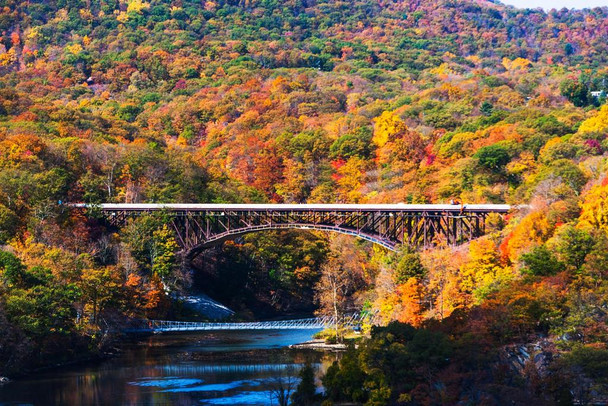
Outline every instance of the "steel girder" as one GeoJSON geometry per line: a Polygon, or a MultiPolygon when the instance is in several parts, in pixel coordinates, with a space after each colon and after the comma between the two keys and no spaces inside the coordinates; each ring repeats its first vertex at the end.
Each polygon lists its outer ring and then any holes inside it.
{"type": "MultiPolygon", "coordinates": [[[[283,210],[236,210],[232,209],[196,210],[171,210],[164,213],[176,235],[177,242],[185,252],[193,255],[205,248],[236,236],[258,231],[278,229],[306,229],[337,232],[353,235],[374,242],[392,250],[403,243],[421,248],[439,244],[455,245],[472,240],[484,234],[486,219],[489,212],[460,210],[336,210],[305,209],[299,210],[290,208],[283,210]]],[[[131,218],[150,212],[146,210],[112,209],[102,209],[103,218],[112,226],[121,227],[131,218]]]]}

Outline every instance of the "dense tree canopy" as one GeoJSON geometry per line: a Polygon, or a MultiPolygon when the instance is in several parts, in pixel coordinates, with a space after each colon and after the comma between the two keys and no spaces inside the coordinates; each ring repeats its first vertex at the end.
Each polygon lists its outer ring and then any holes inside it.
{"type": "Polygon", "coordinates": [[[328,396],[337,401],[425,403],[476,402],[501,398],[487,382],[502,377],[548,404],[561,397],[570,373],[589,376],[599,382],[593,389],[573,391],[577,401],[605,390],[601,362],[588,364],[590,356],[605,357],[608,230],[606,180],[608,63],[608,9],[522,10],[488,1],[257,0],[243,1],[96,0],[26,1],[6,0],[0,13],[0,374],[41,362],[46,355],[65,352],[59,341],[69,338],[75,349],[102,345],[104,326],[133,317],[179,317],[170,297],[193,282],[177,251],[178,243],[163,216],[138,217],[120,231],[105,226],[92,211],[86,215],[67,208],[64,202],[285,202],[438,203],[456,200],[465,203],[507,203],[523,206],[505,218],[488,218],[488,236],[469,245],[448,247],[436,240],[437,248],[420,253],[405,246],[396,254],[352,240],[307,232],[276,232],[252,235],[226,245],[196,265],[223,301],[240,293],[243,303],[230,303],[246,314],[263,304],[264,312],[314,310],[337,313],[366,306],[386,324],[397,319],[414,327],[392,324],[375,332],[360,355],[349,355],[327,373],[328,396]],[[553,375],[531,365],[514,380],[504,371],[469,380],[484,365],[494,365],[507,345],[531,342],[546,338],[556,359],[553,375]],[[473,342],[485,349],[476,356],[473,342]]]}

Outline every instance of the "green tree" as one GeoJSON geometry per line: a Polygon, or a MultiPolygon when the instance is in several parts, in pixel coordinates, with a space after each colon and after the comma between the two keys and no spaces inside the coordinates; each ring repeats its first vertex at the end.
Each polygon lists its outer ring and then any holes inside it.
{"type": "Polygon", "coordinates": [[[494,109],[494,108],[493,104],[487,101],[485,101],[481,104],[480,108],[480,112],[485,116],[490,116],[492,113],[494,109]]]}
{"type": "Polygon", "coordinates": [[[473,156],[478,160],[479,165],[495,173],[502,173],[506,164],[510,162],[510,155],[508,149],[499,144],[494,144],[480,148],[473,156]]]}
{"type": "Polygon", "coordinates": [[[311,364],[307,363],[298,373],[300,381],[295,391],[291,397],[292,404],[296,406],[311,406],[318,402],[319,398],[316,392],[316,389],[314,373],[314,369],[311,364]]]}
{"type": "Polygon", "coordinates": [[[590,104],[590,96],[588,87],[584,84],[577,80],[567,79],[560,84],[560,90],[561,94],[577,107],[584,107],[590,104]]]}
{"type": "Polygon", "coordinates": [[[23,272],[23,280],[27,282],[16,288],[9,290],[5,296],[5,306],[8,320],[16,325],[31,337],[39,338],[54,333],[66,334],[73,331],[76,313],[73,304],[80,296],[80,291],[75,284],[61,284],[53,276],[50,270],[42,267],[34,267],[23,272]]]}
{"type": "Polygon", "coordinates": [[[587,256],[593,249],[594,245],[594,240],[591,234],[585,230],[578,229],[571,225],[565,225],[558,230],[555,237],[555,248],[561,260],[571,269],[578,272],[584,264],[587,256]]]}
{"type": "Polygon", "coordinates": [[[370,157],[373,150],[372,137],[373,135],[371,129],[367,127],[362,127],[352,132],[344,135],[334,141],[329,148],[331,158],[338,159],[336,158],[347,160],[354,156],[364,159],[368,159],[370,157]]]}
{"type": "Polygon", "coordinates": [[[364,384],[367,377],[364,366],[359,362],[359,358],[357,352],[352,345],[349,348],[340,361],[335,361],[328,369],[322,380],[323,385],[326,390],[326,397],[334,402],[347,401],[362,403],[369,397],[364,384]]]}
{"type": "Polygon", "coordinates": [[[402,248],[398,254],[393,276],[395,284],[403,284],[411,278],[422,278],[427,272],[421,262],[420,255],[418,251],[407,245],[402,248]]]}
{"type": "Polygon", "coordinates": [[[544,133],[560,137],[572,132],[572,129],[567,125],[561,122],[553,115],[545,116],[538,119],[533,125],[533,127],[544,133]]]}
{"type": "Polygon", "coordinates": [[[23,286],[26,273],[25,274],[26,268],[22,263],[14,254],[4,251],[0,251],[0,276],[3,283],[8,289],[15,286],[23,286]]]}
{"type": "Polygon", "coordinates": [[[8,240],[14,236],[17,229],[18,223],[18,218],[16,214],[5,206],[0,203],[0,243],[4,242],[8,240]]]}
{"type": "Polygon", "coordinates": [[[541,245],[534,248],[528,253],[522,255],[521,260],[525,265],[524,272],[534,276],[547,276],[557,274],[565,269],[565,265],[560,261],[556,257],[545,245],[541,245]]]}
{"type": "Polygon", "coordinates": [[[130,221],[121,231],[121,237],[137,262],[141,270],[157,273],[162,277],[168,277],[172,272],[172,268],[175,263],[175,253],[178,248],[172,233],[166,225],[167,220],[162,213],[159,215],[144,215],[130,221]]]}

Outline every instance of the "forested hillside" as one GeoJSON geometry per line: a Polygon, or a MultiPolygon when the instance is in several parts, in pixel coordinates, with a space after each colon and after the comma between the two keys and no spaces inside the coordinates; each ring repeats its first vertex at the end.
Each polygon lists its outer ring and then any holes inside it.
{"type": "Polygon", "coordinates": [[[109,232],[100,222],[69,209],[61,202],[115,202],[442,203],[451,201],[524,205],[505,218],[491,218],[488,236],[459,248],[439,246],[422,254],[405,247],[396,255],[349,238],[295,231],[253,234],[199,260],[197,265],[219,298],[246,312],[257,306],[266,312],[297,311],[331,307],[326,281],[340,279],[341,306],[367,306],[386,323],[395,320],[414,326],[390,325],[329,374],[326,383],[332,400],[434,404],[461,401],[497,404],[507,396],[547,403],[596,400],[607,393],[608,337],[608,161],[608,8],[585,10],[521,10],[484,0],[238,0],[96,0],[22,1],[0,0],[0,345],[0,376],[71,356],[65,352],[67,339],[76,354],[102,347],[106,325],[131,317],[177,317],[170,296],[200,277],[182,266],[174,236],[161,218],[143,217],[122,230],[109,232]],[[520,348],[529,356],[508,357],[520,348]]]}

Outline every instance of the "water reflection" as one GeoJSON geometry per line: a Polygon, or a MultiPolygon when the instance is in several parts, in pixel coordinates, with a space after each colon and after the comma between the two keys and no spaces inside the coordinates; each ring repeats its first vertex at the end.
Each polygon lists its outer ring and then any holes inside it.
{"type": "Polygon", "coordinates": [[[162,379],[158,379],[146,377],[147,378],[141,378],[135,382],[129,382],[130,385],[141,386],[160,387],[181,387],[193,385],[202,383],[203,381],[199,379],[184,379],[176,377],[167,377],[162,379]]]}
{"type": "Polygon", "coordinates": [[[214,399],[209,399],[202,402],[203,404],[216,405],[264,405],[271,404],[275,403],[272,394],[268,392],[243,392],[236,395],[227,397],[223,397],[214,399]]]}
{"type": "Polygon", "coordinates": [[[298,370],[307,362],[317,366],[321,373],[333,356],[317,352],[301,350],[289,350],[283,346],[309,340],[314,331],[289,331],[271,332],[267,335],[259,331],[173,336],[153,336],[141,344],[127,349],[122,356],[93,365],[67,368],[12,382],[0,388],[0,405],[190,405],[194,404],[239,405],[272,404],[272,392],[277,383],[277,379],[290,379],[294,381],[298,370]]]}
{"type": "Polygon", "coordinates": [[[289,367],[299,366],[303,366],[304,362],[295,362],[295,359],[294,362],[289,364],[253,364],[247,365],[243,364],[225,365],[169,365],[162,368],[166,371],[164,372],[182,375],[197,374],[247,373],[274,372],[281,372],[285,370],[289,367]]]}

